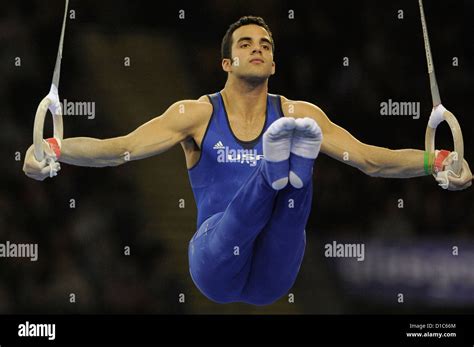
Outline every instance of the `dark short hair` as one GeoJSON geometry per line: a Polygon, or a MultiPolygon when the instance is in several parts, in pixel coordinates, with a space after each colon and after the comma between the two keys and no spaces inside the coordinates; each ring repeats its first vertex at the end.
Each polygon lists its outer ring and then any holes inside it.
{"type": "Polygon", "coordinates": [[[221,49],[221,55],[222,59],[227,59],[225,58],[231,59],[232,35],[235,30],[245,25],[255,24],[264,28],[269,34],[272,45],[272,49],[274,52],[275,47],[273,38],[270,29],[263,19],[263,18],[255,16],[244,16],[234,23],[230,25],[222,40],[221,49]]]}

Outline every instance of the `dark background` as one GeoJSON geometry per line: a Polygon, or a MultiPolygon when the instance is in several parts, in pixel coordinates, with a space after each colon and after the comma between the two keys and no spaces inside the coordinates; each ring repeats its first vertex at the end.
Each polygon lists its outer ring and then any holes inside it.
{"type": "MultiPolygon", "coordinates": [[[[23,155],[32,142],[33,121],[37,105],[48,92],[55,63],[64,7],[64,1],[1,1],[0,6],[0,74],[2,178],[0,188],[0,242],[39,243],[39,260],[0,258],[0,313],[285,313],[294,314],[397,313],[470,313],[474,307],[474,207],[471,188],[461,192],[442,191],[431,176],[404,180],[373,178],[322,154],[316,163],[314,178],[314,203],[307,229],[307,251],[297,280],[293,288],[294,304],[286,296],[271,306],[259,307],[242,304],[219,305],[208,300],[195,287],[188,272],[187,245],[195,230],[196,210],[180,145],[159,156],[113,168],[86,168],[63,165],[58,176],[38,183],[22,174],[23,155]],[[324,257],[324,244],[332,242],[357,242],[366,244],[366,261],[358,264],[353,258],[342,261],[324,257]],[[380,267],[377,280],[364,269],[375,260],[380,267]],[[436,254],[452,257],[452,246],[460,247],[457,258],[429,257],[436,254]],[[378,255],[370,261],[371,244],[378,255]],[[407,276],[415,263],[420,270],[407,276]],[[15,57],[21,57],[21,67],[15,66],[15,57]],[[76,303],[69,302],[71,292],[76,295],[76,303]],[[178,301],[180,293],[185,294],[185,304],[178,301]],[[179,208],[180,198],[185,200],[185,208],[179,208]],[[404,294],[404,303],[397,301],[400,293],[404,294]],[[128,245],[132,255],[123,255],[128,245]],[[77,205],[70,209],[70,199],[77,205]]],[[[223,89],[226,77],[220,66],[220,42],[229,25],[244,15],[262,15],[274,34],[277,72],[270,80],[270,92],[318,104],[332,120],[366,143],[391,148],[423,148],[425,129],[432,105],[417,1],[217,1],[175,2],[171,4],[149,1],[71,1],[69,6],[76,18],[67,20],[59,93],[61,100],[95,102],[96,119],[78,115],[64,116],[64,138],[79,136],[107,138],[125,134],[162,112],[175,101],[194,98],[223,89]],[[380,103],[387,100],[421,102],[421,117],[380,115],[380,103]],[[124,57],[131,58],[131,67],[124,66],[124,57]],[[343,56],[351,59],[348,67],[343,66],[343,56]],[[288,19],[288,10],[294,10],[295,19],[288,19]],[[186,19],[177,17],[183,8],[186,19]],[[398,18],[398,10],[403,10],[403,19],[398,18]]],[[[469,21],[474,14],[473,1],[424,2],[440,93],[445,106],[457,116],[464,133],[466,159],[472,163],[473,127],[472,115],[474,52],[469,21]],[[453,57],[458,57],[459,66],[452,66],[453,57]]],[[[437,148],[452,146],[447,124],[438,128],[437,148]]],[[[44,136],[51,136],[52,123],[48,118],[44,136]]]]}

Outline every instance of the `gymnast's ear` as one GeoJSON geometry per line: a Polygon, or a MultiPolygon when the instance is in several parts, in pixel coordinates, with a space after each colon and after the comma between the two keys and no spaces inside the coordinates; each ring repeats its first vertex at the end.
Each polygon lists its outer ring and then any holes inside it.
{"type": "Polygon", "coordinates": [[[276,70],[276,64],[273,60],[272,65],[272,70],[271,75],[274,75],[276,70]]]}
{"type": "Polygon", "coordinates": [[[225,72],[231,72],[232,68],[232,60],[229,58],[224,58],[222,61],[222,67],[225,72]]]}

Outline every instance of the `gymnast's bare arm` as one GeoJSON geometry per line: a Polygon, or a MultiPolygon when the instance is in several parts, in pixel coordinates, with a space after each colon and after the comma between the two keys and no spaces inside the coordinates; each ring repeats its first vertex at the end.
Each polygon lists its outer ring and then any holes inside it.
{"type": "MultiPolygon", "coordinates": [[[[71,165],[95,167],[117,166],[133,160],[141,159],[156,155],[166,151],[177,144],[189,138],[193,138],[196,132],[209,117],[212,112],[212,105],[201,98],[197,100],[185,100],[174,103],[161,115],[142,125],[128,135],[106,139],[100,139],[84,137],[79,137],[64,139],[62,143],[60,161],[71,165]]],[[[23,170],[28,177],[41,181],[49,176],[49,170],[45,163],[36,161],[33,152],[33,145],[26,152],[23,170]]],[[[45,144],[45,151],[50,152],[49,146],[45,144]]]]}
{"type": "MultiPolygon", "coordinates": [[[[413,149],[402,149],[394,150],[386,148],[369,145],[361,142],[355,138],[346,130],[331,122],[324,112],[318,107],[310,103],[301,101],[292,101],[282,97],[282,108],[285,116],[297,118],[309,117],[315,120],[323,131],[323,139],[321,151],[331,157],[349,165],[357,168],[366,174],[374,177],[407,178],[427,175],[424,170],[424,151],[413,149]]],[[[465,189],[471,185],[472,178],[472,174],[466,161],[465,160],[460,178],[454,177],[450,178],[450,190],[454,190],[465,189]]]]}

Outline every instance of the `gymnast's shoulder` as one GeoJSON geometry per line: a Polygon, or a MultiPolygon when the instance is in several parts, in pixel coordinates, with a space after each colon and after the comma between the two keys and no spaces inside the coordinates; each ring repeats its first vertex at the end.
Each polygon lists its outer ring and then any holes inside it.
{"type": "Polygon", "coordinates": [[[212,105],[206,96],[202,96],[197,99],[192,99],[182,100],[178,101],[171,105],[168,111],[177,117],[186,119],[187,122],[192,122],[198,124],[209,119],[211,116],[213,109],[212,105]]]}
{"type": "Polygon", "coordinates": [[[321,108],[314,104],[306,101],[292,100],[280,95],[282,110],[285,117],[302,118],[308,117],[314,119],[318,123],[320,127],[323,127],[330,122],[327,116],[321,108]]]}

